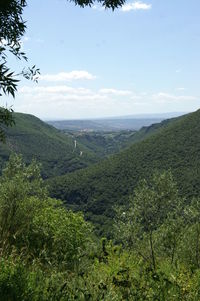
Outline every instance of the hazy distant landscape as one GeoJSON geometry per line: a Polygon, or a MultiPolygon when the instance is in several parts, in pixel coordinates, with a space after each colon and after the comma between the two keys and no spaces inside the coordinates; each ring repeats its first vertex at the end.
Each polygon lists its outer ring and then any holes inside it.
{"type": "Polygon", "coordinates": [[[154,114],[143,114],[130,116],[126,116],[107,118],[92,119],[84,120],[55,120],[47,121],[48,124],[52,125],[57,128],[62,130],[81,131],[109,131],[132,130],[138,130],[144,126],[149,126],[154,123],[158,123],[165,119],[171,118],[183,115],[184,113],[180,113],[176,113],[154,114]]]}

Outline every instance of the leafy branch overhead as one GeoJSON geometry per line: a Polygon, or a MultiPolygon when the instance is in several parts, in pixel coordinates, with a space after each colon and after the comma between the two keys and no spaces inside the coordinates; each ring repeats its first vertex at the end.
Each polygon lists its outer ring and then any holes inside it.
{"type": "MultiPolygon", "coordinates": [[[[28,60],[25,53],[22,49],[22,38],[25,33],[26,28],[26,24],[22,17],[24,7],[27,5],[26,1],[18,0],[1,0],[0,7],[0,96],[7,95],[11,95],[14,99],[18,84],[20,80],[20,75],[27,79],[37,81],[39,73],[39,69],[34,66],[31,68],[25,68],[18,73],[10,69],[8,65],[8,57],[10,52],[16,59],[26,61],[28,60]]],[[[12,109],[1,109],[0,115],[0,125],[8,126],[13,125],[14,121],[12,117],[12,109]]],[[[1,126],[0,133],[0,139],[4,141],[5,135],[3,130],[1,126]]]]}
{"type": "Polygon", "coordinates": [[[15,71],[11,71],[7,64],[8,64],[8,54],[10,53],[14,55],[18,59],[27,61],[28,59],[25,53],[22,49],[22,38],[25,33],[26,27],[26,23],[22,17],[24,7],[27,5],[26,1],[12,0],[3,0],[0,5],[0,95],[4,94],[11,95],[15,98],[15,93],[17,90],[17,85],[19,82],[19,76],[22,75],[27,79],[36,80],[39,73],[39,69],[37,69],[35,65],[31,68],[23,69],[20,73],[16,74],[15,71]]]}
{"type": "Polygon", "coordinates": [[[114,10],[115,9],[121,7],[125,2],[125,0],[99,0],[95,1],[91,0],[71,0],[77,5],[81,6],[82,7],[95,5],[93,4],[96,2],[100,3],[103,7],[114,10]]]}

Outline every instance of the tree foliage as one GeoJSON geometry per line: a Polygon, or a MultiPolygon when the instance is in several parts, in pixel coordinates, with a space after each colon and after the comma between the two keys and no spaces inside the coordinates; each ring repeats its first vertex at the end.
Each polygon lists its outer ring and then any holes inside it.
{"type": "MultiPolygon", "coordinates": [[[[0,4],[0,96],[6,95],[10,95],[14,97],[17,90],[17,84],[18,86],[20,76],[24,76],[25,78],[33,80],[37,80],[37,75],[39,74],[39,70],[35,66],[31,67],[25,68],[18,73],[11,70],[8,64],[8,58],[10,53],[19,60],[23,60],[27,61],[26,55],[22,49],[22,38],[25,33],[26,28],[26,24],[23,18],[23,10],[27,4],[25,0],[2,0],[0,4]]],[[[11,126],[14,124],[14,120],[12,117],[12,109],[6,108],[1,108],[0,125],[1,125],[0,132],[0,139],[5,141],[5,135],[2,126],[11,126]]]]}
{"type": "Polygon", "coordinates": [[[12,156],[6,167],[0,180],[0,247],[2,254],[10,254],[15,250],[19,255],[21,251],[33,260],[36,258],[43,264],[62,265],[68,267],[72,267],[78,263],[78,258],[83,255],[83,251],[86,247],[86,245],[89,240],[91,230],[88,224],[84,220],[81,214],[75,214],[63,208],[62,203],[47,196],[47,192],[40,174],[39,166],[34,161],[27,167],[23,162],[21,157],[17,156],[12,156]]]}
{"type": "Polygon", "coordinates": [[[17,85],[19,81],[18,76],[21,75],[28,79],[35,79],[39,71],[34,65],[33,68],[23,69],[18,75],[8,67],[8,53],[10,53],[20,60],[28,61],[26,54],[22,50],[22,38],[25,33],[26,27],[26,23],[23,19],[23,10],[27,4],[25,0],[2,0],[0,6],[0,95],[5,94],[10,94],[14,97],[17,90],[17,85]]]}
{"type": "MultiPolygon", "coordinates": [[[[158,239],[159,228],[162,226],[167,225],[167,230],[170,229],[170,234],[173,235],[177,229],[173,229],[174,225],[174,220],[178,219],[184,201],[179,196],[177,187],[175,183],[171,172],[165,172],[160,175],[157,171],[152,177],[152,179],[149,183],[145,180],[140,181],[138,185],[135,189],[134,196],[131,195],[128,210],[124,207],[120,208],[116,208],[116,212],[114,233],[118,241],[122,242],[130,248],[135,247],[143,258],[149,258],[155,271],[156,264],[155,239],[158,239]],[[145,236],[148,244],[145,248],[141,248],[141,242],[145,236]],[[147,250],[149,250],[149,255],[147,251],[147,250]]],[[[168,237],[169,249],[172,244],[172,237],[168,237]]],[[[163,226],[162,234],[163,236],[165,228],[163,226]]]]}

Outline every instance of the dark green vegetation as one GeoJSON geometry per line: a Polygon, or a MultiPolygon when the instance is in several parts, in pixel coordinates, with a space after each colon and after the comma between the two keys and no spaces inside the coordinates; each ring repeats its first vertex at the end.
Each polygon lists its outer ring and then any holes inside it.
{"type": "Polygon", "coordinates": [[[70,301],[74,300],[87,301],[121,301],[125,300],[129,301],[200,301],[200,198],[190,199],[189,205],[185,204],[185,199],[180,197],[177,186],[170,172],[156,173],[148,180],[143,180],[137,184],[128,204],[114,208],[115,216],[112,227],[112,241],[108,241],[104,238],[99,240],[94,236],[92,226],[84,220],[82,214],[66,210],[60,201],[49,198],[37,165],[33,161],[29,166],[25,165],[20,157],[12,156],[0,178],[0,301],[70,301]]]}
{"type": "Polygon", "coordinates": [[[77,143],[85,146],[89,150],[94,153],[100,158],[119,152],[122,149],[130,145],[134,142],[136,132],[134,131],[121,131],[119,132],[73,132],[72,136],[76,139],[77,143]]]}
{"type": "Polygon", "coordinates": [[[200,151],[200,109],[198,111],[173,120],[168,123],[162,123],[162,126],[155,125],[145,130],[146,134],[148,131],[152,133],[142,141],[135,144],[120,153],[84,170],[78,171],[72,174],[56,178],[49,182],[51,189],[50,191],[51,195],[63,200],[68,207],[85,212],[86,217],[98,226],[99,233],[106,233],[114,215],[112,207],[117,204],[126,203],[135,186],[139,179],[151,177],[154,170],[167,170],[171,169],[174,176],[177,181],[180,193],[189,199],[200,194],[200,179],[199,175],[200,165],[200,159],[199,155],[200,151]],[[157,128],[155,133],[151,132],[152,128],[157,128]]]}
{"type": "Polygon", "coordinates": [[[38,162],[42,163],[42,173],[43,177],[47,177],[64,174],[87,166],[92,163],[97,161],[98,159],[95,154],[91,152],[83,145],[79,143],[75,149],[74,138],[70,135],[64,134],[51,126],[43,122],[39,119],[31,115],[18,113],[14,113],[13,115],[15,122],[15,126],[4,129],[7,137],[6,144],[1,143],[0,148],[0,160],[1,170],[3,165],[8,159],[11,153],[14,152],[23,154],[25,161],[30,162],[34,157],[38,162]],[[82,156],[80,156],[80,151],[83,151],[82,156]]]}
{"type": "Polygon", "coordinates": [[[9,157],[12,152],[21,153],[26,161],[29,162],[34,158],[40,163],[42,164],[42,177],[47,178],[63,174],[87,167],[93,163],[97,162],[105,156],[115,153],[137,141],[144,138],[156,130],[156,128],[162,126],[163,123],[153,125],[151,129],[143,128],[138,132],[131,131],[109,132],[62,132],[43,122],[34,116],[20,113],[14,113],[12,117],[16,123],[10,128],[2,127],[7,137],[6,144],[1,143],[0,148],[0,165],[1,169],[5,162],[9,157]]]}

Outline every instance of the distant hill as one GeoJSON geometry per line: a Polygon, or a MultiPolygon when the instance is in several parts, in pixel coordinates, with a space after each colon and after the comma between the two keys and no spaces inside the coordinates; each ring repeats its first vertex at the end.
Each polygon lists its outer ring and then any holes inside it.
{"type": "Polygon", "coordinates": [[[80,120],[66,120],[50,121],[46,121],[50,124],[57,128],[62,130],[81,131],[88,131],[86,132],[95,131],[110,131],[133,130],[138,130],[145,126],[149,126],[154,123],[158,123],[165,119],[179,116],[184,114],[182,113],[164,113],[166,114],[134,115],[130,116],[114,117],[98,119],[80,120]]]}
{"type": "Polygon", "coordinates": [[[44,177],[48,177],[57,175],[61,175],[87,166],[97,161],[97,157],[83,145],[79,143],[75,149],[75,142],[72,136],[63,133],[32,115],[18,113],[14,113],[15,125],[10,128],[5,128],[7,138],[6,140],[6,144],[0,143],[0,166],[2,167],[4,163],[9,157],[12,152],[16,152],[22,154],[26,161],[29,162],[34,158],[38,161],[42,163],[42,173],[44,177]]]}
{"type": "Polygon", "coordinates": [[[171,169],[178,183],[181,194],[189,198],[200,194],[200,109],[196,112],[164,122],[159,125],[155,125],[143,129],[137,133],[139,140],[144,140],[133,145],[120,153],[100,162],[88,168],[55,179],[49,182],[51,186],[51,194],[64,200],[67,206],[77,210],[82,210],[86,213],[86,217],[97,225],[100,232],[105,230],[112,220],[113,215],[112,206],[127,201],[129,196],[133,191],[138,180],[143,178],[150,177],[155,169],[160,170],[171,169]]]}

